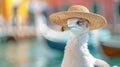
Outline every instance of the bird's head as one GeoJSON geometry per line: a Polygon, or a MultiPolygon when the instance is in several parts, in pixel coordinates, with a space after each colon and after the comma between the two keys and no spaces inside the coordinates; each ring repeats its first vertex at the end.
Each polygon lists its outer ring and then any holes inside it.
{"type": "Polygon", "coordinates": [[[62,27],[63,32],[65,30],[69,30],[73,33],[75,34],[79,34],[85,32],[89,31],[88,30],[88,22],[89,24],[88,20],[81,18],[71,18],[73,19],[68,19],[67,24],[67,25],[62,27]]]}

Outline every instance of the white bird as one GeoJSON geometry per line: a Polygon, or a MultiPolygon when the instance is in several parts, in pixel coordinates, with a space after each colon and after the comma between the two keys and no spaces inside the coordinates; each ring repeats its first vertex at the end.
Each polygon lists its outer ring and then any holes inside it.
{"type": "Polygon", "coordinates": [[[84,19],[80,19],[72,18],[74,19],[69,19],[67,23],[67,25],[70,31],[71,31],[69,40],[68,40],[66,48],[65,46],[65,51],[64,58],[62,63],[62,67],[110,67],[106,62],[96,58],[91,55],[87,47],[87,42],[89,30],[88,31],[87,24],[88,22],[84,19]]]}
{"type": "Polygon", "coordinates": [[[41,26],[40,31],[41,33],[45,38],[55,42],[56,41],[57,43],[57,41],[61,42],[60,41],[62,42],[62,39],[58,37],[59,35],[63,37],[64,36],[69,33],[70,33],[70,35],[69,39],[65,48],[65,52],[63,60],[61,67],[110,67],[109,64],[108,64],[104,61],[96,58],[91,55],[87,47],[87,42],[89,30],[88,31],[87,24],[88,22],[83,19],[79,19],[75,18],[73,19],[69,19],[67,23],[67,28],[71,31],[61,32],[55,31],[49,28],[46,24],[47,23],[40,23],[40,28],[41,26]],[[55,35],[53,36],[50,35],[55,35]]]}

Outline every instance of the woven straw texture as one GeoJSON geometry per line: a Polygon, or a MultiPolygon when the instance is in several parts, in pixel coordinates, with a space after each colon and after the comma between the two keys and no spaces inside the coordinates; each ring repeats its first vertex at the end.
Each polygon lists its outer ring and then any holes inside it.
{"type": "Polygon", "coordinates": [[[69,11],[64,11],[51,14],[49,17],[50,21],[56,24],[61,26],[65,26],[67,24],[67,20],[73,18],[83,18],[89,21],[88,27],[90,31],[91,30],[97,29],[103,27],[106,23],[106,19],[102,16],[98,14],[93,14],[95,13],[89,12],[89,11],[86,7],[79,5],[75,5],[71,7],[67,10],[69,11]]]}

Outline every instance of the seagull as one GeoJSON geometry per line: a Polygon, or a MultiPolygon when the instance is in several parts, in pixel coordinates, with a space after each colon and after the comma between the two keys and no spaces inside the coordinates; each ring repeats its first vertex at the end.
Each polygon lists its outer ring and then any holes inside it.
{"type": "Polygon", "coordinates": [[[70,37],[65,48],[65,52],[63,60],[62,65],[61,67],[110,67],[109,64],[108,64],[104,61],[96,58],[91,55],[93,54],[90,54],[90,53],[87,46],[87,42],[89,30],[88,29],[88,23],[89,23],[86,19],[80,18],[82,19],[75,18],[71,18],[73,19],[69,19],[67,22],[67,25],[66,30],[67,28],[70,32],[70,37]]]}

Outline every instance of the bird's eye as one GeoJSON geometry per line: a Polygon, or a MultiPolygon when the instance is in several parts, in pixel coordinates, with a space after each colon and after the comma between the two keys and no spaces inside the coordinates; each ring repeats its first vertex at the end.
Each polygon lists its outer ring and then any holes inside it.
{"type": "Polygon", "coordinates": [[[84,22],[79,20],[76,22],[78,23],[76,24],[80,26],[84,24],[84,22]]]}

